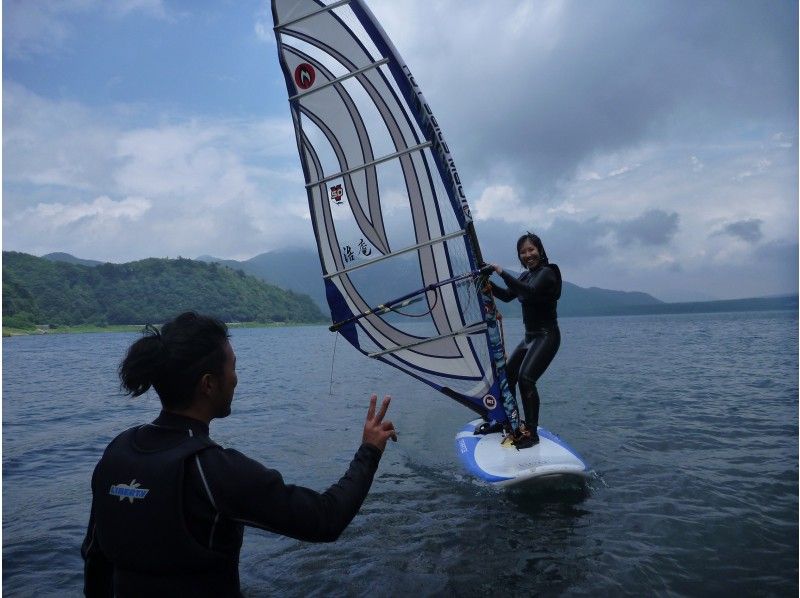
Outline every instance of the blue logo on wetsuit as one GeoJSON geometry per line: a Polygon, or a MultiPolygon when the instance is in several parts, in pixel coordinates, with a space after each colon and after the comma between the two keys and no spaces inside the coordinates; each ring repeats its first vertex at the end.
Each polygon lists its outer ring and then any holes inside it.
{"type": "Polygon", "coordinates": [[[150,489],[139,488],[140,484],[134,479],[128,484],[115,484],[110,487],[109,495],[116,496],[122,501],[127,498],[132,505],[135,499],[144,499],[148,493],[150,489]]]}

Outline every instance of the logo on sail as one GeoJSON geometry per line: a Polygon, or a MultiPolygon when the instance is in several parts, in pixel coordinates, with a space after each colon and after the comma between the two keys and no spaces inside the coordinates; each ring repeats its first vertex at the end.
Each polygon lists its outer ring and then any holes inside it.
{"type": "Polygon", "coordinates": [[[316,75],[315,70],[312,65],[306,63],[302,63],[297,66],[294,72],[294,80],[299,89],[305,90],[311,87],[314,83],[316,75]]]}
{"type": "Polygon", "coordinates": [[[483,403],[487,410],[491,410],[495,408],[497,404],[497,399],[490,394],[486,394],[483,399],[483,403]]]}
{"type": "Polygon", "coordinates": [[[331,187],[331,200],[335,202],[337,205],[341,205],[343,202],[342,195],[343,197],[343,192],[342,185],[340,184],[331,187]]]}

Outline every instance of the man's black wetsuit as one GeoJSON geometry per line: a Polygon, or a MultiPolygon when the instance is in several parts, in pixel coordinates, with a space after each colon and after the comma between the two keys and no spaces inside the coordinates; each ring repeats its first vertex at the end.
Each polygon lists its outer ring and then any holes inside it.
{"type": "Polygon", "coordinates": [[[557,320],[557,302],[560,297],[562,284],[561,274],[557,264],[547,264],[538,266],[532,270],[526,270],[517,278],[505,271],[500,275],[508,287],[507,290],[491,282],[493,294],[506,303],[517,297],[522,305],[523,320],[525,327],[525,338],[516,348],[507,362],[507,373],[509,385],[513,392],[518,382],[527,427],[535,434],[538,423],[540,400],[536,386],[536,382],[549,365],[558,350],[561,338],[557,320]]]}
{"type": "Polygon", "coordinates": [[[343,478],[323,493],[284,483],[281,475],[233,449],[224,449],[209,439],[209,427],[202,422],[163,411],[153,423],[128,430],[112,441],[96,467],[92,479],[93,501],[88,531],[81,550],[85,561],[85,594],[89,596],[239,596],[238,560],[245,524],[306,541],[321,542],[335,541],[358,511],[369,490],[382,453],[369,443],[361,445],[343,478]]]}

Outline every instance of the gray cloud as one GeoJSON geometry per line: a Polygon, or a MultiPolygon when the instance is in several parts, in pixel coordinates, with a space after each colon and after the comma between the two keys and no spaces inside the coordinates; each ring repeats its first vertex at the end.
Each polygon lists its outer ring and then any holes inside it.
{"type": "Polygon", "coordinates": [[[771,241],[756,248],[753,253],[755,258],[762,263],[766,261],[779,265],[780,269],[785,270],[789,279],[795,279],[794,287],[797,291],[798,265],[798,245],[797,241],[780,240],[771,241]]]}
{"type": "Polygon", "coordinates": [[[565,264],[585,264],[605,259],[611,251],[608,244],[603,241],[612,229],[611,224],[597,217],[593,217],[585,220],[580,220],[569,218],[557,218],[547,230],[541,233],[549,255],[565,264]]]}
{"type": "Polygon", "coordinates": [[[638,217],[618,223],[615,227],[616,236],[621,245],[626,246],[637,242],[641,244],[654,246],[665,245],[670,241],[678,230],[679,215],[674,212],[670,213],[657,209],[647,211],[638,217]]]}
{"type": "Polygon", "coordinates": [[[518,238],[527,232],[540,235],[549,257],[561,264],[583,264],[601,259],[608,255],[610,250],[603,242],[603,238],[612,230],[612,225],[594,217],[583,221],[569,218],[560,218],[547,228],[537,227],[535,222],[526,226],[495,219],[477,221],[476,226],[485,260],[502,264],[511,267],[519,267],[514,245],[518,238]]]}
{"type": "Polygon", "coordinates": [[[755,244],[763,238],[761,227],[763,223],[761,219],[749,219],[730,223],[726,225],[723,229],[714,234],[727,234],[755,244]]]}
{"type": "Polygon", "coordinates": [[[633,290],[642,290],[635,281],[639,276],[640,269],[672,275],[681,272],[683,265],[676,261],[663,261],[657,257],[660,252],[651,250],[661,248],[673,237],[679,215],[652,211],[630,220],[620,221],[591,217],[582,219],[570,216],[557,217],[548,227],[533,222],[527,225],[495,219],[479,220],[476,226],[485,260],[513,269],[520,269],[515,252],[515,243],[518,237],[529,230],[541,236],[549,257],[560,265],[567,279],[578,284],[633,290]],[[633,253],[624,249],[632,243],[639,243],[639,250],[633,253]],[[611,278],[614,271],[619,273],[611,278]]]}
{"type": "MultiPolygon", "coordinates": [[[[724,131],[745,119],[756,122],[796,123],[797,85],[796,3],[722,2],[632,2],[621,0],[598,2],[567,2],[559,5],[561,12],[553,21],[549,47],[542,49],[535,40],[513,38],[513,45],[502,37],[513,37],[505,30],[488,31],[492,43],[483,46],[493,69],[473,69],[472,60],[459,66],[449,62],[420,67],[433,73],[424,77],[449,82],[433,106],[449,122],[462,126],[451,137],[459,159],[470,171],[488,176],[495,169],[514,174],[518,181],[544,196],[553,191],[558,182],[568,179],[582,162],[600,152],[618,151],[655,138],[702,140],[724,131]]],[[[536,27],[535,16],[525,26],[536,27]]],[[[509,30],[514,24],[507,22],[501,25],[509,30]]]]}
{"type": "Polygon", "coordinates": [[[609,226],[596,218],[584,222],[573,220],[560,220],[554,225],[546,229],[540,229],[533,225],[527,226],[492,219],[479,221],[476,225],[484,258],[488,262],[498,263],[512,269],[520,267],[516,252],[516,243],[518,238],[529,231],[540,236],[549,257],[560,264],[578,264],[601,259],[610,251],[600,243],[600,239],[608,232],[609,226]],[[580,243],[576,243],[574,239],[581,239],[580,243]]]}
{"type": "MultiPolygon", "coordinates": [[[[644,290],[663,300],[672,301],[703,300],[762,296],[772,294],[796,292],[798,277],[798,245],[796,240],[780,239],[763,243],[735,260],[688,260],[660,261],[651,257],[662,251],[649,252],[646,245],[633,252],[615,244],[616,233],[621,223],[592,217],[584,220],[564,216],[554,221],[551,226],[531,229],[541,236],[550,258],[561,266],[565,280],[581,285],[623,290],[644,290]]],[[[477,221],[476,226],[485,259],[516,270],[520,269],[515,254],[515,240],[527,230],[525,226],[492,219],[477,221]]]]}

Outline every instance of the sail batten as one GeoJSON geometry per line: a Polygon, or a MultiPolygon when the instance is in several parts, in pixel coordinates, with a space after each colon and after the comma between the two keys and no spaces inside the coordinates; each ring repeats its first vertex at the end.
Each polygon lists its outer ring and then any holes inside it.
{"type": "Polygon", "coordinates": [[[371,358],[379,357],[390,353],[394,353],[403,350],[416,347],[443,339],[454,338],[452,337],[463,336],[480,333],[485,331],[487,327],[486,323],[481,323],[473,326],[446,334],[421,340],[414,343],[410,343],[406,345],[397,347],[393,347],[380,352],[372,353],[368,355],[371,358]]]}
{"type": "Polygon", "coordinates": [[[417,290],[391,300],[388,300],[364,312],[356,314],[346,320],[339,322],[335,322],[328,328],[333,332],[345,325],[367,316],[375,314],[382,314],[394,309],[398,309],[424,299],[421,295],[431,292],[436,292],[440,287],[450,284],[462,284],[467,279],[474,278],[474,273],[469,272],[417,290]]]}
{"type": "Polygon", "coordinates": [[[350,3],[352,0],[339,0],[337,1],[323,6],[309,13],[281,23],[276,23],[273,28],[274,31],[278,31],[289,26],[313,17],[321,13],[329,12],[336,8],[350,3]]]}
{"type": "Polygon", "coordinates": [[[363,354],[394,366],[489,419],[515,424],[511,397],[504,371],[504,351],[485,286],[487,275],[480,275],[480,251],[462,184],[441,131],[417,83],[363,0],[324,3],[320,0],[271,0],[278,52],[286,86],[331,317],[333,329],[363,354]]]}
{"type": "Polygon", "coordinates": [[[325,83],[308,91],[296,94],[288,98],[290,102],[295,101],[300,98],[320,91],[329,87],[343,82],[351,78],[388,63],[388,58],[385,58],[369,65],[346,74],[325,83]]]}
{"type": "Polygon", "coordinates": [[[347,274],[353,271],[373,265],[383,260],[415,251],[424,247],[439,243],[443,243],[449,240],[464,236],[464,231],[459,231],[437,238],[428,240],[424,242],[408,247],[390,252],[383,255],[355,265],[336,272],[324,274],[323,278],[327,279],[347,274]]]}
{"type": "Polygon", "coordinates": [[[424,149],[432,146],[432,142],[425,142],[381,157],[366,163],[357,165],[346,170],[335,173],[318,180],[306,183],[306,188],[311,187],[328,182],[375,166],[384,163],[411,153],[420,151],[424,149]]]}

